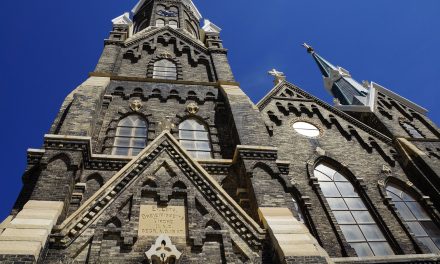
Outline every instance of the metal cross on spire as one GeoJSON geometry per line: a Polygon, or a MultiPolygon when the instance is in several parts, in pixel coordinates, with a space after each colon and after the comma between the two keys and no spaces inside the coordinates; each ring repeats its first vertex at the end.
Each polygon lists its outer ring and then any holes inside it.
{"type": "Polygon", "coordinates": [[[274,81],[275,85],[276,85],[285,80],[286,78],[285,74],[284,73],[279,71],[275,69],[273,69],[267,73],[273,76],[274,76],[274,81]]]}

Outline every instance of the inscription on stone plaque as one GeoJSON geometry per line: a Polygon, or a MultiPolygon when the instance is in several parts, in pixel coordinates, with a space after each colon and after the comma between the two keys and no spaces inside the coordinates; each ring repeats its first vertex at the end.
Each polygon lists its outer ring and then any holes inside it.
{"type": "Polygon", "coordinates": [[[145,236],[158,236],[162,234],[167,235],[171,237],[186,237],[185,206],[167,206],[163,207],[155,205],[141,205],[140,212],[139,225],[139,229],[138,233],[140,237],[145,236]]]}

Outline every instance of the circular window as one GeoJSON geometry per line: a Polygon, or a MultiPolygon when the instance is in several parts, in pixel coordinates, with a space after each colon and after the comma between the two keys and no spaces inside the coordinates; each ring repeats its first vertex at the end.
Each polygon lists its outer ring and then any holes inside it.
{"type": "Polygon", "coordinates": [[[309,123],[300,121],[301,122],[295,122],[293,125],[294,130],[298,133],[304,136],[314,138],[314,137],[318,137],[320,135],[320,131],[316,126],[309,123]]]}

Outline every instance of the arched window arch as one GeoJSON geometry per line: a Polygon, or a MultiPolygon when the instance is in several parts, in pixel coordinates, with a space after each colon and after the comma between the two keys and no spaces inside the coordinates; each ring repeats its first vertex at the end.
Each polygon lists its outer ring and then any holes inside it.
{"type": "Polygon", "coordinates": [[[386,186],[387,195],[391,197],[400,216],[409,228],[410,230],[419,241],[429,248],[432,253],[440,254],[440,230],[420,204],[413,196],[401,188],[397,185],[391,183],[386,186]]]}
{"type": "Polygon", "coordinates": [[[154,63],[153,76],[154,79],[160,79],[177,80],[177,71],[176,64],[173,62],[167,59],[161,59],[163,60],[159,60],[154,63]]]}
{"type": "Polygon", "coordinates": [[[212,150],[209,133],[206,127],[203,123],[198,120],[194,119],[188,119],[179,124],[179,138],[180,142],[185,149],[195,158],[204,159],[212,159],[212,150]]]}
{"type": "Polygon", "coordinates": [[[301,223],[305,224],[305,220],[304,215],[302,209],[299,204],[296,198],[292,196],[293,208],[297,214],[297,219],[298,217],[297,221],[298,219],[301,223]]]}
{"type": "Polygon", "coordinates": [[[198,36],[197,32],[193,25],[192,24],[189,20],[186,20],[186,30],[193,35],[193,36],[197,38],[198,36]]]}
{"type": "Polygon", "coordinates": [[[408,134],[413,138],[419,138],[417,139],[425,138],[413,125],[408,122],[402,122],[401,125],[408,134]]]}
{"type": "Polygon", "coordinates": [[[118,155],[133,156],[137,155],[145,148],[147,143],[147,139],[148,123],[141,117],[137,115],[130,115],[121,120],[118,124],[115,137],[113,149],[113,155],[118,155]]]}
{"type": "Polygon", "coordinates": [[[155,25],[157,27],[164,27],[165,25],[165,21],[162,19],[157,19],[155,25]]]}
{"type": "Polygon", "coordinates": [[[315,167],[314,176],[318,179],[319,185],[340,228],[346,240],[356,252],[358,256],[375,256],[393,255],[394,253],[382,232],[376,223],[368,209],[352,184],[343,174],[327,164],[321,163],[315,167]]]}
{"type": "Polygon", "coordinates": [[[178,22],[174,20],[170,20],[168,24],[171,28],[176,28],[174,29],[178,28],[178,22]]]}

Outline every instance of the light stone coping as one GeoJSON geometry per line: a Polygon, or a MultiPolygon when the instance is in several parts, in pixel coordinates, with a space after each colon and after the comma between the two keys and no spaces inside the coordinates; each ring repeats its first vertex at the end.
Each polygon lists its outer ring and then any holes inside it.
{"type": "Polygon", "coordinates": [[[303,244],[299,246],[297,245],[289,245],[281,244],[280,246],[283,257],[296,256],[322,256],[321,252],[315,245],[311,244],[303,244]]]}
{"type": "Polygon", "coordinates": [[[233,163],[233,160],[231,159],[194,159],[201,164],[228,164],[228,165],[233,163]]]}
{"type": "Polygon", "coordinates": [[[40,242],[36,242],[16,241],[0,241],[0,255],[30,255],[34,256],[37,261],[40,251],[42,247],[40,242]]]}
{"type": "Polygon", "coordinates": [[[21,241],[36,242],[40,242],[42,246],[42,248],[45,244],[49,235],[49,231],[45,229],[17,229],[7,228],[0,236],[0,241],[21,241]]]}
{"type": "Polygon", "coordinates": [[[13,218],[13,216],[9,216],[1,223],[0,224],[0,235],[3,231],[8,225],[12,220],[13,218]]]}
{"type": "Polygon", "coordinates": [[[282,244],[313,244],[316,242],[315,241],[314,237],[309,234],[293,234],[295,235],[289,234],[274,234],[275,238],[282,244]]]}
{"type": "Polygon", "coordinates": [[[54,222],[53,220],[43,219],[24,219],[14,218],[16,219],[12,220],[8,226],[8,228],[19,229],[44,229],[49,231],[50,232],[51,231],[53,226],[54,226],[54,222]]]}
{"type": "Polygon", "coordinates": [[[416,155],[423,157],[428,155],[422,151],[409,141],[407,139],[403,138],[397,138],[397,141],[401,143],[401,144],[406,150],[410,152],[409,154],[418,154],[416,155]]]}
{"type": "Polygon", "coordinates": [[[293,215],[291,210],[287,208],[258,208],[259,218],[263,221],[265,228],[269,230],[270,237],[282,261],[285,257],[296,256],[318,256],[326,258],[329,263],[333,263],[326,252],[320,247],[318,242],[310,233],[306,226],[297,220],[293,215]]]}
{"type": "Polygon", "coordinates": [[[47,210],[55,210],[61,213],[64,205],[63,202],[53,201],[41,201],[31,200],[27,202],[23,208],[24,209],[37,209],[42,210],[40,209],[47,210]]]}
{"type": "Polygon", "coordinates": [[[34,209],[24,209],[17,214],[16,218],[23,219],[39,219],[54,220],[58,218],[60,214],[60,211],[56,210],[52,210],[34,209]]]}
{"type": "MultiPolygon", "coordinates": [[[[215,189],[221,194],[223,199],[227,200],[248,224],[250,224],[259,234],[264,234],[264,232],[261,228],[226,192],[220,185],[198,162],[193,159],[190,155],[170,133],[169,131],[163,131],[160,135],[135,157],[118,172],[91,197],[77,210],[61,223],[57,228],[64,233],[68,230],[62,230],[75,222],[75,220],[86,213],[88,208],[91,206],[96,199],[106,193],[110,193],[112,189],[113,184],[128,170],[142,157],[149,154],[151,148],[159,143],[165,136],[201,174],[210,184],[215,189]]],[[[70,136],[57,136],[66,139],[70,139],[70,136]]],[[[85,138],[90,142],[91,137],[80,137],[85,138]]],[[[50,135],[51,137],[58,135],[50,135]]]]}
{"type": "Polygon", "coordinates": [[[423,260],[427,260],[431,261],[440,260],[440,255],[432,254],[411,254],[409,255],[403,255],[381,256],[359,257],[332,258],[332,260],[336,263],[346,263],[350,264],[358,262],[364,263],[365,262],[373,262],[377,263],[379,261],[389,261],[387,262],[381,262],[384,263],[389,263],[398,262],[402,261],[413,260],[413,259],[419,261],[423,260]]]}
{"type": "Polygon", "coordinates": [[[33,255],[37,260],[41,250],[45,245],[52,229],[63,209],[63,202],[49,201],[42,201],[30,200],[25,204],[23,208],[13,220],[11,215],[2,225],[7,228],[0,234],[0,254],[13,255],[33,255]]]}
{"type": "Polygon", "coordinates": [[[270,225],[269,223],[269,228],[271,229],[274,234],[305,234],[309,233],[309,230],[303,226],[299,225],[270,225]]]}
{"type": "Polygon", "coordinates": [[[266,219],[266,221],[269,225],[298,225],[298,223],[294,221],[290,218],[270,218],[266,219]]]}

